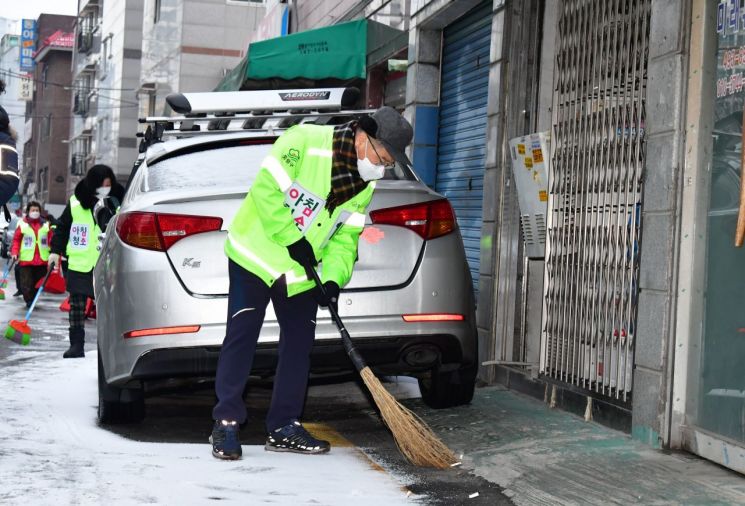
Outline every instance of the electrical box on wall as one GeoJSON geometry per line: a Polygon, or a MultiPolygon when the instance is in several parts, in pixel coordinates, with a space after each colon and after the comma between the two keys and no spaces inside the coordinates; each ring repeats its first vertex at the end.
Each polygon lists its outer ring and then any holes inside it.
{"type": "Polygon", "coordinates": [[[540,132],[510,140],[509,144],[512,160],[512,168],[517,190],[520,212],[520,217],[527,258],[545,258],[546,230],[546,217],[548,205],[548,166],[550,158],[550,152],[549,148],[550,138],[549,132],[540,132]]]}

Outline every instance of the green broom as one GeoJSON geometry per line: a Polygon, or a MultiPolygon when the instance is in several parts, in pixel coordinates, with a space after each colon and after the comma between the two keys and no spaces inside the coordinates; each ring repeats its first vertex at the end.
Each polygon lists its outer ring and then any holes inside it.
{"type": "Polygon", "coordinates": [[[15,259],[7,261],[3,276],[0,280],[0,300],[5,300],[5,293],[4,289],[7,287],[8,281],[8,276],[11,269],[15,263],[15,259]]]}
{"type": "Polygon", "coordinates": [[[11,320],[4,334],[6,338],[20,345],[28,345],[31,337],[31,329],[28,323],[30,317],[52,271],[50,268],[38,289],[34,299],[25,316],[24,320],[11,320]]]}

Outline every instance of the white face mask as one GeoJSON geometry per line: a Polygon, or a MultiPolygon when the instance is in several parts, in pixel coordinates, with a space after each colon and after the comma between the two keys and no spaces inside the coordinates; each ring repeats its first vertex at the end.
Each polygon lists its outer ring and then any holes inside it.
{"type": "Polygon", "coordinates": [[[29,218],[33,220],[39,219],[40,217],[40,212],[38,211],[33,211],[29,212],[29,218]]]}
{"type": "Polygon", "coordinates": [[[357,167],[361,178],[366,182],[380,179],[384,176],[385,166],[383,165],[377,165],[372,163],[367,156],[367,149],[369,141],[366,139],[365,153],[365,157],[357,160],[357,167]]]}
{"type": "Polygon", "coordinates": [[[105,198],[110,193],[111,187],[98,187],[96,191],[96,197],[100,200],[105,198]]]}

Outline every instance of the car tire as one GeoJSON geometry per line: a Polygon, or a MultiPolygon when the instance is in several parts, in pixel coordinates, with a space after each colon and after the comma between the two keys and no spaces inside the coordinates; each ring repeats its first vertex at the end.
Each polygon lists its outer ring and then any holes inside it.
{"type": "Polygon", "coordinates": [[[100,352],[99,351],[98,357],[98,421],[102,424],[113,424],[134,423],[142,421],[145,416],[145,411],[144,396],[141,389],[123,389],[106,384],[100,352]],[[125,398],[130,399],[126,401],[121,400],[125,398]]]}
{"type": "Polygon", "coordinates": [[[468,366],[455,371],[445,372],[440,372],[437,368],[432,370],[429,376],[418,380],[422,399],[426,405],[434,409],[442,409],[471,403],[474,393],[477,371],[476,366],[468,366]]]}

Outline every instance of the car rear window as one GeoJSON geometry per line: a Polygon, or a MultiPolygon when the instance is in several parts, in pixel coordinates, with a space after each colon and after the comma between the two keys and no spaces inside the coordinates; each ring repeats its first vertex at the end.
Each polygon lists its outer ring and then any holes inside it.
{"type": "Polygon", "coordinates": [[[237,191],[247,191],[261,167],[261,162],[271,148],[271,144],[261,144],[259,145],[248,145],[230,146],[190,152],[161,160],[146,168],[147,174],[143,181],[142,191],[146,192],[173,189],[210,188],[225,188],[237,191]]]}
{"type": "MultiPolygon", "coordinates": [[[[183,154],[166,158],[146,167],[147,173],[143,180],[142,191],[146,192],[173,189],[208,188],[225,188],[234,191],[248,191],[261,166],[261,162],[271,149],[271,144],[261,144],[259,145],[235,145],[188,152],[183,154]]],[[[407,167],[397,164],[394,168],[385,171],[383,180],[417,180],[412,171],[407,167]]]]}

